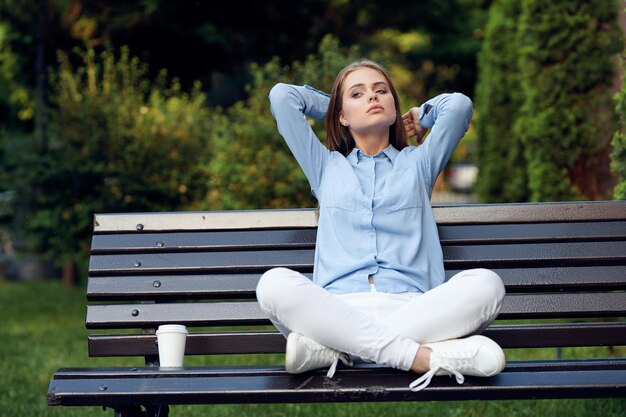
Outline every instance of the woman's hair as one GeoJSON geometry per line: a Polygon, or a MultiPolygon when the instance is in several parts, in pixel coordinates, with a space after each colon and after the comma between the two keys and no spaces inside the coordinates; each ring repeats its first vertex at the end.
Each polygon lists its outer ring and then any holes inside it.
{"type": "Polygon", "coordinates": [[[368,60],[353,62],[341,70],[335,79],[325,120],[325,127],[327,135],[327,140],[329,149],[337,151],[346,156],[351,152],[356,145],[348,127],[344,126],[340,123],[340,113],[342,109],[342,105],[344,85],[346,77],[352,72],[361,68],[370,68],[379,72],[384,78],[389,87],[395,102],[396,120],[389,128],[389,140],[391,145],[398,150],[401,150],[408,145],[407,139],[402,120],[398,97],[395,89],[388,75],[383,67],[375,62],[368,60]]]}

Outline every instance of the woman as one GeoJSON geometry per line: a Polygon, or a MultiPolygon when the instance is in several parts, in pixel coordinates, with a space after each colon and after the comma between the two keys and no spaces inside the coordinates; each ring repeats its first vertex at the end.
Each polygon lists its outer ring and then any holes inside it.
{"type": "Polygon", "coordinates": [[[339,360],[349,366],[354,358],[421,374],[409,387],[416,391],[426,387],[434,375],[454,375],[459,383],[463,383],[464,375],[491,376],[501,372],[505,363],[504,354],[498,344],[483,336],[462,337],[481,332],[497,316],[504,294],[504,285],[496,273],[484,269],[464,270],[445,282],[442,251],[429,199],[436,179],[469,126],[472,114],[472,102],[462,94],[442,94],[400,116],[398,97],[391,81],[382,67],[370,60],[350,64],[338,74],[330,96],[308,87],[277,84],[270,93],[271,108],[279,130],[306,175],[320,206],[313,281],[297,272],[282,267],[265,272],[258,283],[257,296],[261,307],[276,326],[287,337],[286,370],[292,374],[330,366],[328,376],[332,378],[339,360]],[[320,142],[306,120],[306,116],[325,120],[329,150],[320,142]],[[407,137],[416,136],[419,147],[408,146],[407,137]],[[429,138],[421,145],[428,128],[429,138]]]}

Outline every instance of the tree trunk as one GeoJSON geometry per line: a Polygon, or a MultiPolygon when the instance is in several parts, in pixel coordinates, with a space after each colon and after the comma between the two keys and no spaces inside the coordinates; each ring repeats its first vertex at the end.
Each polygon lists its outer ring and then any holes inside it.
{"type": "Polygon", "coordinates": [[[77,267],[75,261],[68,261],[63,265],[62,270],[62,282],[65,286],[69,287],[73,287],[78,284],[77,273],[77,267]]]}

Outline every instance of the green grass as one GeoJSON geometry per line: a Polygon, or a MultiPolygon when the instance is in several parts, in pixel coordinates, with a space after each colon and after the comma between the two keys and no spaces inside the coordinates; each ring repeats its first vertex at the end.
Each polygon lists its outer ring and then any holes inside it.
{"type": "MultiPolygon", "coordinates": [[[[55,370],[62,367],[118,366],[142,366],[143,360],[139,358],[89,358],[87,354],[86,331],[84,327],[85,309],[84,289],[66,289],[56,282],[12,283],[0,281],[0,308],[2,320],[0,330],[0,417],[73,416],[113,416],[111,409],[104,412],[98,407],[49,407],[46,403],[47,386],[55,370]]],[[[516,416],[603,416],[626,417],[626,399],[604,400],[483,401],[408,403],[299,404],[263,405],[173,406],[170,413],[171,417],[184,416],[223,416],[232,417],[255,416],[323,417],[330,416],[392,416],[396,417],[461,416],[465,417],[516,416]]],[[[564,358],[583,355],[600,356],[610,353],[623,356],[626,352],[621,348],[613,353],[607,349],[563,350],[564,358]]],[[[239,361],[237,356],[225,357],[189,357],[188,366],[239,361]]],[[[554,357],[554,350],[547,349],[534,352],[533,358],[554,357]]],[[[524,358],[529,353],[521,350],[507,353],[509,357],[524,358]]],[[[276,354],[256,359],[275,363],[281,360],[276,354]]]]}

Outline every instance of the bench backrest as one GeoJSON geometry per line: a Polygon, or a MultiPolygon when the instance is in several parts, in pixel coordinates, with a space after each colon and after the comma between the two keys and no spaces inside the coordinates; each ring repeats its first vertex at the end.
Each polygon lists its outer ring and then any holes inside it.
{"type": "MultiPolygon", "coordinates": [[[[149,363],[154,362],[157,352],[154,331],[161,324],[181,323],[190,329],[186,354],[271,353],[284,351],[284,339],[274,331],[249,330],[251,325],[269,325],[255,300],[255,286],[261,274],[272,267],[283,266],[311,275],[315,243],[317,218],[313,209],[289,210],[112,214],[96,214],[88,278],[86,326],[99,332],[88,337],[90,356],[145,356],[149,363]],[[130,334],[117,334],[119,329],[138,329],[130,334]]],[[[499,320],[486,331],[505,348],[572,346],[626,345],[626,202],[585,202],[434,207],[448,276],[467,268],[483,267],[496,270],[506,283],[507,294],[499,320]],[[523,324],[507,321],[525,319],[523,324]]]]}

